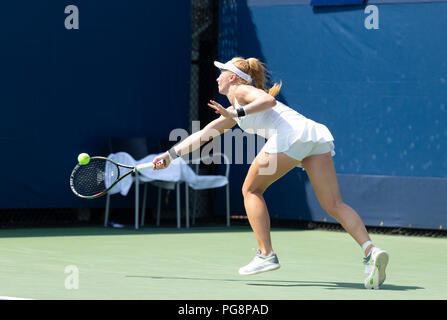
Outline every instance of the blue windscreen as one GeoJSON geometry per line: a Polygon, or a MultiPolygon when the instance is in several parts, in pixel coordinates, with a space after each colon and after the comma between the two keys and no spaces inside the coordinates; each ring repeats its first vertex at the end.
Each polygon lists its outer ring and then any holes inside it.
{"type": "Polygon", "coordinates": [[[360,5],[364,3],[366,1],[364,0],[311,0],[310,3],[311,6],[334,6],[353,5],[360,5]]]}
{"type": "Polygon", "coordinates": [[[249,7],[239,3],[237,10],[236,29],[237,54],[246,57],[253,56],[265,61],[275,82],[283,81],[280,99],[304,115],[327,125],[335,137],[336,155],[334,159],[338,173],[410,176],[447,177],[447,62],[447,29],[441,27],[447,15],[447,3],[392,5],[378,5],[378,29],[369,29],[364,26],[373,12],[365,12],[365,8],[353,9],[336,8],[314,12],[310,6],[259,6],[249,7]]]}
{"type": "Polygon", "coordinates": [[[0,159],[2,184],[0,208],[57,208],[104,205],[102,201],[85,202],[76,198],[71,192],[69,185],[69,177],[80,151],[94,155],[108,155],[108,137],[146,137],[153,140],[167,137],[172,128],[188,128],[187,118],[189,102],[190,38],[190,2],[178,1],[174,11],[169,2],[135,0],[129,1],[74,1],[79,11],[79,29],[66,29],[64,23],[69,14],[63,11],[68,4],[58,1],[40,1],[23,0],[3,3],[0,23],[2,74],[0,82],[1,129],[0,144],[3,155],[0,159]]]}
{"type": "MultiPolygon", "coordinates": [[[[313,7],[305,0],[263,0],[233,1],[227,0],[221,11],[221,36],[219,44],[220,60],[227,60],[234,56],[257,57],[266,64],[273,82],[282,81],[283,85],[278,99],[309,118],[326,125],[335,137],[335,153],[334,162],[343,199],[357,211],[367,225],[430,228],[440,229],[446,226],[445,195],[447,178],[447,29],[443,27],[447,16],[447,2],[440,0],[432,1],[410,0],[372,0],[363,5],[351,6],[313,7]]],[[[264,195],[271,218],[337,222],[321,209],[306,173],[299,169],[295,169],[269,187],[264,195]]],[[[232,211],[245,215],[241,189],[248,169],[246,165],[232,167],[231,182],[232,211]]]]}

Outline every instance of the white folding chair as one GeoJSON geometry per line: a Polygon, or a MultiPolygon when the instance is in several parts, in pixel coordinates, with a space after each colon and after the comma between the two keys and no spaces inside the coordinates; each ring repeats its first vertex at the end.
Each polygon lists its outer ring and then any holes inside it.
{"type": "MultiPolygon", "coordinates": [[[[176,190],[176,208],[177,224],[177,228],[181,228],[181,201],[180,186],[181,182],[156,181],[150,181],[151,184],[158,187],[157,206],[156,222],[156,226],[160,226],[161,202],[161,195],[163,189],[168,190],[176,190]]],[[[145,186],[143,198],[142,213],[142,226],[144,225],[146,208],[147,190],[147,186],[145,186]]],[[[188,199],[186,197],[186,215],[189,216],[188,199]]],[[[189,225],[186,226],[189,227],[189,225]]]]}
{"type": "MultiPolygon", "coordinates": [[[[135,184],[135,211],[134,209],[135,215],[135,229],[139,229],[139,187],[141,183],[145,183],[145,191],[147,188],[147,183],[140,180],[138,173],[136,171],[133,177],[133,180],[135,184]]],[[[105,216],[104,223],[104,227],[107,227],[109,218],[110,204],[110,200],[111,194],[107,193],[106,197],[105,216]]]]}
{"type": "MultiPolygon", "coordinates": [[[[196,185],[192,186],[186,183],[186,194],[188,200],[188,188],[191,187],[194,191],[202,190],[218,188],[225,186],[226,190],[226,226],[230,228],[230,191],[229,187],[230,161],[226,155],[222,153],[215,153],[211,156],[200,157],[200,162],[195,164],[195,172],[197,176],[198,183],[196,185]],[[198,175],[199,171],[199,164],[205,160],[211,159],[215,159],[218,157],[224,158],[223,159],[226,167],[224,176],[220,175],[198,175]],[[203,181],[203,184],[200,182],[203,181]]],[[[193,226],[195,223],[195,218],[197,207],[197,192],[195,192],[193,201],[192,222],[193,226]]]]}
{"type": "MultiPolygon", "coordinates": [[[[131,157],[136,158],[142,158],[148,154],[147,142],[146,138],[142,137],[126,138],[122,138],[110,137],[108,142],[109,144],[110,153],[124,152],[128,153],[131,157]]],[[[132,174],[133,180],[135,184],[135,229],[139,229],[139,194],[140,184],[145,184],[145,195],[147,192],[147,182],[142,179],[141,178],[137,171],[136,173],[132,174]]],[[[109,218],[110,206],[110,199],[111,195],[109,192],[106,197],[105,215],[104,222],[104,226],[107,227],[109,218]]]]}

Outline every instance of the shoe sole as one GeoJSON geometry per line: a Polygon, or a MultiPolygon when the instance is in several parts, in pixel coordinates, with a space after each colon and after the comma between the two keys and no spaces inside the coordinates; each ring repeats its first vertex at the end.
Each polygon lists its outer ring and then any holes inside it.
{"type": "Polygon", "coordinates": [[[240,275],[251,275],[265,272],[270,271],[276,270],[280,268],[280,265],[274,265],[267,267],[263,269],[254,271],[253,272],[243,273],[239,272],[240,275]]]}
{"type": "Polygon", "coordinates": [[[379,289],[379,286],[383,284],[386,278],[386,268],[389,260],[389,256],[387,252],[385,251],[380,251],[375,258],[374,265],[374,269],[370,277],[368,277],[365,281],[365,287],[368,289],[379,289]],[[376,274],[377,272],[377,276],[376,278],[376,274]]]}
{"type": "Polygon", "coordinates": [[[382,285],[384,282],[386,278],[386,272],[385,274],[386,269],[389,259],[388,253],[385,251],[383,251],[379,253],[376,258],[376,263],[378,271],[378,286],[382,285]]]}

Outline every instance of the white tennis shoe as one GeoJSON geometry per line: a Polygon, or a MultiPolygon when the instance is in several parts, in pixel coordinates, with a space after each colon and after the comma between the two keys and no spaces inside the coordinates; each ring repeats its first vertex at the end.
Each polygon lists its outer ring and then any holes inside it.
{"type": "Polygon", "coordinates": [[[251,275],[263,272],[275,270],[280,268],[279,260],[276,254],[274,253],[266,257],[262,255],[260,250],[258,249],[255,257],[250,263],[243,267],[239,268],[239,274],[244,275],[251,275]]]}
{"type": "Polygon", "coordinates": [[[368,257],[364,258],[363,262],[365,266],[365,272],[367,276],[364,283],[366,289],[378,289],[382,285],[386,278],[386,275],[385,271],[388,263],[389,257],[388,253],[386,251],[376,247],[373,247],[368,257]]]}

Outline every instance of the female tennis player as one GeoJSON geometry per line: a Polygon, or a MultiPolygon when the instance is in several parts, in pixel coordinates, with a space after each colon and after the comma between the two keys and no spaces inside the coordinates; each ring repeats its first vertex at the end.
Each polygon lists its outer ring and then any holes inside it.
{"type": "Polygon", "coordinates": [[[270,232],[270,218],[263,194],[270,185],[297,166],[303,168],[306,172],[321,206],[329,215],[336,219],[361,247],[365,255],[363,261],[367,275],[364,283],[366,288],[378,288],[385,281],[385,271],[388,261],[388,253],[373,244],[361,219],[354,209],[342,201],[332,157],[335,155],[333,137],[326,126],[307,118],[275,99],[282,85],[275,84],[267,91],[265,86],[267,70],[262,62],[255,58],[244,59],[237,56],[224,64],[216,61],[213,63],[222,71],[217,79],[219,92],[228,98],[231,107],[226,108],[211,99],[208,104],[220,117],[210,123],[201,130],[191,135],[160,156],[154,159],[154,163],[160,160],[166,160],[166,167],[157,167],[153,170],[163,169],[168,166],[173,159],[191,152],[218,135],[238,124],[243,130],[263,136],[268,140],[250,166],[242,188],[246,213],[258,244],[257,254],[251,262],[238,270],[241,275],[249,275],[277,269],[281,266],[272,246],[270,232]],[[267,170],[273,167],[277,170],[267,170]]]}

